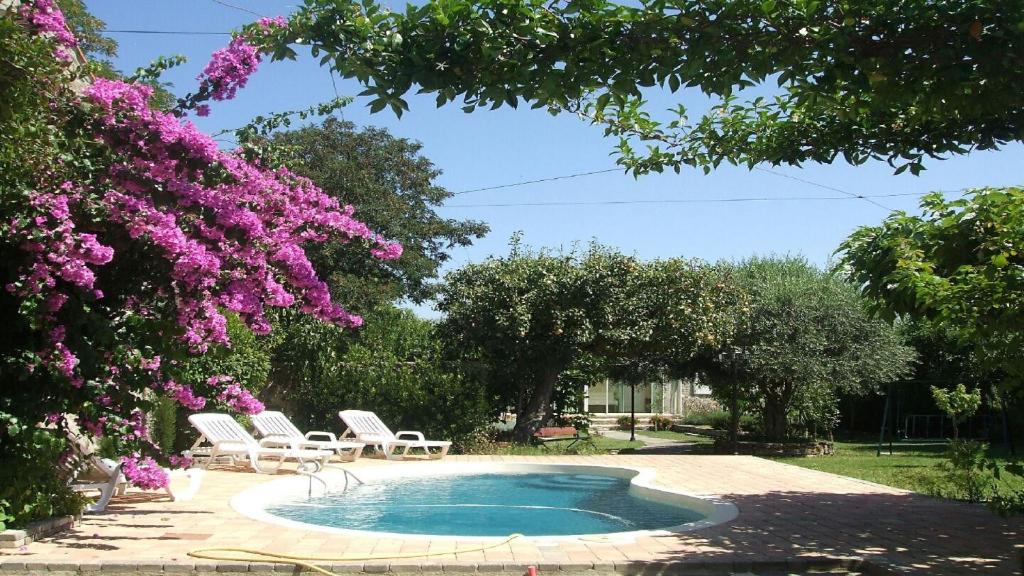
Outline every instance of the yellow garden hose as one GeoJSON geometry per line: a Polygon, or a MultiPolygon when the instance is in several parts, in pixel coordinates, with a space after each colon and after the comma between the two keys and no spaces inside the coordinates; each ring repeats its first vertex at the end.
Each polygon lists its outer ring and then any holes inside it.
{"type": "Polygon", "coordinates": [[[315,571],[328,576],[339,576],[312,563],[337,562],[348,562],[374,560],[401,559],[449,555],[482,551],[503,546],[523,535],[517,533],[510,535],[502,541],[477,547],[447,551],[406,553],[359,556],[305,556],[273,553],[267,551],[244,548],[215,547],[198,549],[188,552],[188,556],[201,559],[229,561],[264,562],[279,564],[289,564],[315,571]]]}

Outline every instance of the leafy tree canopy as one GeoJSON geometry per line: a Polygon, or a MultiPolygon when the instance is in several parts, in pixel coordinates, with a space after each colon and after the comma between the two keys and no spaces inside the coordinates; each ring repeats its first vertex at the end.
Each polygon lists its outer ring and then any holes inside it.
{"type": "Polygon", "coordinates": [[[460,99],[465,110],[523,104],[581,113],[620,138],[620,162],[637,174],[690,165],[709,170],[722,162],[788,164],[831,162],[840,156],[852,164],[883,158],[901,170],[920,171],[924,157],[958,154],[1020,140],[1024,110],[1018,88],[1024,78],[1024,1],[1012,0],[990,2],[909,0],[899,2],[794,0],[647,0],[631,6],[605,0],[434,0],[394,13],[371,1],[341,4],[332,0],[305,0],[288,25],[269,40],[277,58],[295,57],[290,43],[308,44],[323,63],[365,84],[372,112],[389,107],[400,115],[408,106],[403,96],[415,88],[436,95],[438,107],[460,99]],[[712,98],[712,109],[694,114],[681,104],[662,121],[652,117],[643,100],[645,87],[693,88],[712,98]],[[633,150],[636,139],[651,144],[646,151],[633,150]]]}
{"type": "Polygon", "coordinates": [[[516,407],[516,438],[523,441],[551,415],[551,398],[561,375],[569,368],[598,359],[603,365],[619,367],[629,376],[641,378],[656,368],[679,365],[691,359],[703,345],[728,339],[734,321],[736,292],[718,279],[717,269],[695,261],[671,260],[646,263],[595,244],[586,251],[564,254],[524,250],[514,237],[510,255],[467,266],[450,274],[437,307],[447,315],[440,332],[490,368],[487,380],[492,396],[516,407]]]}
{"type": "Polygon", "coordinates": [[[1008,373],[1007,387],[1017,387],[1024,372],[1024,360],[1019,353],[1024,341],[1024,278],[1021,272],[1024,259],[1024,189],[1012,187],[1001,189],[979,189],[955,200],[946,200],[940,193],[927,196],[921,200],[922,215],[895,212],[879,226],[863,227],[853,233],[840,247],[843,269],[872,301],[876,311],[891,319],[903,315],[933,322],[975,348],[983,368],[1008,373]]]}
{"type": "Polygon", "coordinates": [[[431,281],[437,277],[439,267],[450,258],[449,251],[456,246],[467,246],[487,233],[488,228],[483,222],[442,218],[435,211],[452,193],[433,182],[441,172],[427,159],[420,154],[421,144],[392,136],[387,130],[376,128],[357,130],[351,122],[330,118],[319,125],[275,134],[272,140],[275,145],[287,147],[296,160],[295,171],[309,178],[341,202],[354,205],[360,218],[380,233],[401,243],[404,250],[399,260],[379,264],[364,262],[343,245],[331,243],[319,244],[309,249],[312,262],[331,285],[336,297],[342,297],[357,310],[368,310],[378,305],[405,298],[420,302],[432,295],[435,287],[431,281]]]}
{"type": "Polygon", "coordinates": [[[713,356],[724,371],[730,371],[735,363],[745,397],[761,408],[765,435],[771,439],[784,439],[789,432],[790,420],[795,416],[808,425],[828,429],[834,425],[837,392],[863,393],[907,374],[914,358],[914,350],[903,344],[899,334],[884,322],[871,318],[864,302],[850,285],[817,269],[801,258],[753,258],[736,265],[736,280],[750,297],[749,315],[740,327],[732,344],[740,347],[741,353],[735,356],[713,356]]]}

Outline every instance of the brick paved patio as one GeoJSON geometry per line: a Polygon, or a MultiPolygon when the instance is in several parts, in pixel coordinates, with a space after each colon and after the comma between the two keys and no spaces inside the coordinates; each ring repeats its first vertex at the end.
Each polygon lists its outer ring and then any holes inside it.
{"type": "MultiPolygon", "coordinates": [[[[739,506],[739,517],[725,524],[694,532],[628,539],[553,541],[522,539],[483,552],[391,561],[349,562],[334,566],[341,571],[392,572],[521,572],[526,565],[537,565],[540,571],[643,574],[686,574],[703,571],[739,571],[804,567],[807,562],[821,557],[865,559],[863,570],[931,574],[1021,574],[1024,551],[1024,520],[1003,520],[980,506],[948,502],[866,482],[746,456],[644,455],[501,457],[452,457],[448,460],[596,464],[654,468],[658,483],[695,494],[720,495],[739,506]]],[[[279,527],[246,518],[230,508],[229,499],[243,489],[274,478],[240,470],[210,470],[193,501],[173,503],[155,493],[132,492],[113,501],[106,514],[87,515],[77,528],[0,555],[2,573],[95,571],[155,573],[188,571],[249,572],[274,570],[270,564],[220,563],[193,560],[185,553],[199,547],[248,547],[295,554],[360,556],[470,548],[483,543],[475,540],[374,539],[279,527]]],[[[403,466],[401,462],[362,459],[348,466],[355,472],[369,466],[403,466]]]]}

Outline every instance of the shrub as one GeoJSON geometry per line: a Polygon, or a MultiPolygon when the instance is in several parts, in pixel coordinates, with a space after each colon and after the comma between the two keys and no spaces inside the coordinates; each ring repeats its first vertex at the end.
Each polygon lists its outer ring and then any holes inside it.
{"type": "Polygon", "coordinates": [[[707,397],[693,397],[686,398],[683,407],[683,417],[696,416],[709,413],[721,411],[723,409],[719,402],[713,398],[707,397]]]}
{"type": "Polygon", "coordinates": [[[988,448],[987,444],[969,440],[954,440],[950,443],[947,455],[947,459],[936,466],[944,472],[949,488],[937,488],[932,491],[942,497],[962,499],[972,502],[977,502],[985,500],[995,492],[995,482],[992,472],[988,469],[985,455],[988,448]]]}
{"type": "Polygon", "coordinates": [[[620,430],[631,430],[633,425],[635,423],[635,419],[625,415],[621,416],[617,419],[617,425],[620,430]]]}
{"type": "MultiPolygon", "coordinates": [[[[682,423],[690,425],[700,425],[709,426],[715,429],[726,430],[730,429],[731,419],[728,411],[719,410],[711,412],[690,414],[682,419],[682,423]]],[[[751,432],[760,430],[760,421],[758,417],[751,414],[744,413],[740,415],[740,426],[741,430],[751,432]]]]}
{"type": "Polygon", "coordinates": [[[461,442],[476,442],[470,438],[489,421],[490,408],[479,384],[464,372],[460,364],[445,361],[431,322],[417,318],[411,311],[388,307],[376,310],[367,315],[367,324],[353,337],[325,323],[302,323],[285,328],[285,341],[278,347],[273,379],[282,396],[278,401],[290,405],[298,424],[329,431],[338,426],[337,411],[343,409],[362,409],[374,411],[394,430],[419,430],[428,436],[461,442]]]}
{"type": "Polygon", "coordinates": [[[649,423],[655,431],[670,429],[674,422],[672,417],[664,415],[655,415],[650,418],[649,423]]]}
{"type": "Polygon", "coordinates": [[[591,419],[589,414],[581,413],[573,413],[569,414],[563,414],[555,418],[553,422],[554,426],[571,426],[578,430],[589,430],[591,426],[591,419]]]}
{"type": "Polygon", "coordinates": [[[724,429],[728,428],[729,418],[728,412],[719,409],[719,410],[704,412],[696,412],[690,413],[683,417],[682,423],[692,425],[704,425],[724,429]]]}
{"type": "Polygon", "coordinates": [[[65,477],[54,473],[56,465],[61,460],[65,443],[44,430],[37,429],[26,434],[31,439],[19,446],[18,455],[9,459],[0,468],[0,531],[10,526],[21,527],[30,522],[56,516],[79,514],[85,501],[83,496],[71,490],[65,477]]]}

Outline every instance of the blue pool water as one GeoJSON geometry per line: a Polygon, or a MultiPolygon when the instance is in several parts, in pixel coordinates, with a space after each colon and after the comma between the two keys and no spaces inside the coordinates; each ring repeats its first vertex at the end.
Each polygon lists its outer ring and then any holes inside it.
{"type": "Polygon", "coordinates": [[[483,474],[390,479],[350,487],[347,491],[267,507],[266,511],[279,517],[312,524],[347,529],[417,534],[473,536],[502,536],[518,532],[527,536],[588,534],[666,528],[702,519],[703,515],[693,510],[634,497],[628,493],[629,480],[597,475],[528,473],[524,474],[483,474]]]}

